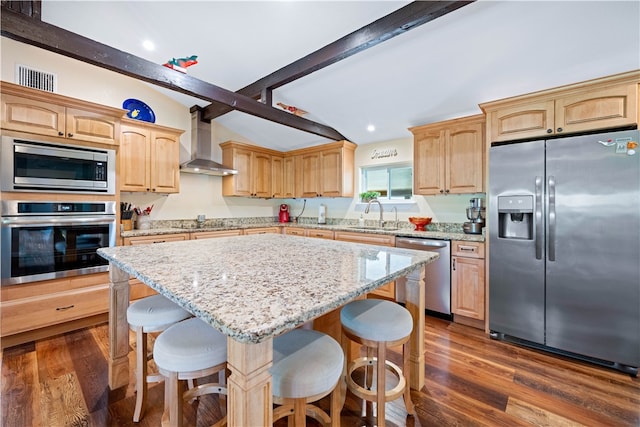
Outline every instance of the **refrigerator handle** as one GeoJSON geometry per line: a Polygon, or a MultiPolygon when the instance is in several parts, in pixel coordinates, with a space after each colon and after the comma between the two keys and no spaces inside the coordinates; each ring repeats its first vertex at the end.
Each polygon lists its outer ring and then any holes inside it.
{"type": "Polygon", "coordinates": [[[549,238],[548,261],[555,261],[555,249],[556,227],[556,212],[555,208],[556,200],[556,182],[554,176],[548,176],[548,195],[549,202],[548,204],[549,208],[548,220],[549,238]]]}
{"type": "Polygon", "coordinates": [[[542,243],[543,245],[542,232],[543,234],[542,225],[542,177],[536,176],[535,179],[535,213],[534,211],[535,218],[534,222],[535,230],[535,243],[536,259],[542,259],[542,243]]]}

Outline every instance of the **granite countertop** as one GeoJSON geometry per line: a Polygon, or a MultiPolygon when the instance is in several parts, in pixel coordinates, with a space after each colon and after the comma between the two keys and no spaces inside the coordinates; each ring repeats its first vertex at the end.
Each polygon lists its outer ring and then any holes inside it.
{"type": "Polygon", "coordinates": [[[303,324],[352,300],[435,260],[439,256],[432,252],[374,246],[354,243],[276,234],[252,235],[162,243],[151,245],[123,246],[98,249],[98,253],[114,265],[167,297],[237,341],[245,343],[257,343],[303,324]]]}
{"type": "Polygon", "coordinates": [[[281,223],[275,222],[268,222],[211,227],[193,228],[165,227],[161,228],[153,228],[145,230],[137,230],[125,231],[121,233],[122,237],[150,236],[155,235],[182,233],[194,233],[216,231],[270,227],[290,227],[352,232],[389,235],[393,235],[399,237],[410,237],[434,239],[485,242],[485,234],[467,234],[463,232],[449,231],[415,231],[412,226],[409,228],[401,228],[393,230],[386,230],[369,228],[365,229],[358,228],[352,225],[331,225],[300,223],[281,223]]]}

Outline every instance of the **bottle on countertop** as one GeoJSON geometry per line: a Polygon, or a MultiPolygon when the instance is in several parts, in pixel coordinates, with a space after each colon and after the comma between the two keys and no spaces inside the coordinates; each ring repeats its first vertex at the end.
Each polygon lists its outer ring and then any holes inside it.
{"type": "Polygon", "coordinates": [[[361,227],[364,227],[365,223],[364,219],[363,214],[361,214],[359,220],[358,224],[360,228],[361,227]]]}
{"type": "Polygon", "coordinates": [[[318,220],[318,224],[326,224],[326,205],[322,204],[320,204],[319,207],[318,220]]]}

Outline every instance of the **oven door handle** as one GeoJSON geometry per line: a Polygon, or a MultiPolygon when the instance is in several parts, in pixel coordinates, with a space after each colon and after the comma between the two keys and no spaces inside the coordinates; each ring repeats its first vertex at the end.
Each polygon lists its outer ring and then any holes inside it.
{"type": "Polygon", "coordinates": [[[72,217],[66,216],[42,216],[4,217],[2,219],[2,226],[8,226],[12,227],[19,226],[49,226],[61,224],[67,225],[80,224],[84,225],[91,224],[115,224],[115,216],[111,215],[105,215],[103,216],[76,216],[72,217]]]}

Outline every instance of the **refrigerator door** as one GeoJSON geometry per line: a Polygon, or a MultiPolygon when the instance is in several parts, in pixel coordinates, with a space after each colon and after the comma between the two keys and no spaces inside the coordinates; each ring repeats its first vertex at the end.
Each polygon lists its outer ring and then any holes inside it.
{"type": "Polygon", "coordinates": [[[624,131],[613,133],[566,138],[547,141],[547,186],[549,207],[547,230],[548,234],[546,342],[548,346],[609,361],[635,366],[640,365],[640,269],[638,259],[640,251],[640,154],[630,155],[626,152],[626,141],[639,141],[639,131],[624,131]]]}
{"type": "Polygon", "coordinates": [[[544,238],[542,222],[544,210],[544,199],[542,194],[544,181],[544,140],[510,145],[497,146],[490,148],[489,194],[489,240],[490,300],[489,327],[493,331],[544,344],[544,238]],[[534,211],[532,232],[528,238],[519,238],[517,228],[523,225],[524,218],[520,218],[517,213],[499,213],[498,204],[506,205],[507,203],[529,200],[534,211]],[[514,233],[508,228],[512,226],[516,228],[514,233]]]}

